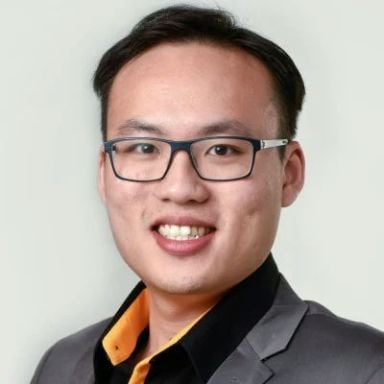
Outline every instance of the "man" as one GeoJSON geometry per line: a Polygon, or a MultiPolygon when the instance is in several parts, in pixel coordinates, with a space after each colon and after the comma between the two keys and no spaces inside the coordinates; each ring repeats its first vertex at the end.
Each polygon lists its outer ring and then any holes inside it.
{"type": "Polygon", "coordinates": [[[95,75],[94,87],[101,100],[104,145],[100,154],[99,173],[99,190],[107,209],[114,238],[123,258],[142,280],[131,293],[115,316],[60,341],[47,352],[36,371],[32,384],[89,383],[212,383],[294,384],[323,383],[384,383],[384,334],[369,327],[339,318],[320,305],[300,300],[279,273],[270,253],[276,234],[281,208],[292,204],[302,188],[304,177],[304,156],[299,143],[294,140],[297,119],[305,92],[302,78],[289,56],[271,41],[236,25],[229,15],[221,11],[176,5],[145,17],[127,37],[120,41],[103,56],[95,75]]]}

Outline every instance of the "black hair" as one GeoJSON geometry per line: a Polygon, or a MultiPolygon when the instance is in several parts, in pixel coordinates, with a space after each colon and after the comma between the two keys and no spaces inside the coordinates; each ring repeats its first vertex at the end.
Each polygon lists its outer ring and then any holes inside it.
{"type": "Polygon", "coordinates": [[[298,113],[301,109],[305,93],[305,88],[303,80],[294,62],[286,52],[272,41],[248,29],[239,26],[232,15],[228,12],[221,9],[204,8],[188,5],[177,5],[161,9],[148,15],[138,22],[129,34],[105,52],[101,59],[94,76],[93,87],[101,102],[101,128],[104,141],[107,136],[107,117],[108,99],[111,87],[115,77],[122,67],[132,59],[153,47],[163,43],[199,42],[239,48],[249,53],[262,62],[269,71],[273,79],[280,119],[280,135],[291,140],[296,134],[298,113]]]}

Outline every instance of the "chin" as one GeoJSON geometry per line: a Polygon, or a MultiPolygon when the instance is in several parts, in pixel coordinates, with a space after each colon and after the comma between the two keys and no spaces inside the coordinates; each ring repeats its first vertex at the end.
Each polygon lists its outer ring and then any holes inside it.
{"type": "Polygon", "coordinates": [[[200,279],[195,276],[186,276],[182,277],[178,276],[173,276],[166,279],[165,280],[166,276],[162,276],[162,279],[155,281],[154,279],[146,284],[146,285],[156,289],[163,292],[174,295],[185,295],[202,294],[207,293],[211,290],[207,286],[205,279],[200,279]]]}

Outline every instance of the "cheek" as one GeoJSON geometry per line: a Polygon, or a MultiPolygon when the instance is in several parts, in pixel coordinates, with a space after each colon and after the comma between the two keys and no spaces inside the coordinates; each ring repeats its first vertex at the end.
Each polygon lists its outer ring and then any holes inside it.
{"type": "Polygon", "coordinates": [[[124,260],[135,270],[135,260],[138,260],[137,255],[142,254],[142,246],[145,242],[146,230],[148,226],[148,201],[149,193],[145,190],[145,186],[139,183],[133,183],[122,181],[118,180],[111,180],[106,189],[106,205],[109,221],[114,239],[117,247],[124,260]]]}
{"type": "Polygon", "coordinates": [[[221,202],[222,212],[226,212],[224,219],[227,227],[233,235],[241,239],[247,238],[256,240],[257,237],[269,237],[268,233],[274,234],[278,221],[280,212],[280,203],[281,195],[278,180],[272,177],[264,178],[260,177],[246,180],[235,183],[224,192],[222,189],[221,195],[223,198],[221,202]],[[259,233],[259,236],[254,235],[259,233]]]}
{"type": "Polygon", "coordinates": [[[279,199],[277,191],[276,184],[270,180],[266,180],[258,182],[253,180],[238,182],[238,184],[233,186],[230,190],[226,191],[222,204],[223,206],[227,206],[229,211],[236,216],[242,216],[243,220],[247,220],[262,212],[271,208],[279,199]]]}
{"type": "Polygon", "coordinates": [[[123,230],[127,230],[127,226],[131,226],[138,222],[138,218],[142,218],[145,214],[146,203],[148,196],[148,194],[142,184],[129,182],[118,179],[112,175],[107,175],[105,191],[106,206],[111,223],[115,230],[120,230],[119,225],[123,230]]]}

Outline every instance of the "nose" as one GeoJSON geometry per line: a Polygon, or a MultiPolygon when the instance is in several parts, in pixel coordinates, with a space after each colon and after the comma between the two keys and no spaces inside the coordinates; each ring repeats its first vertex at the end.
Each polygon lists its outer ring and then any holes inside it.
{"type": "Polygon", "coordinates": [[[155,193],[159,199],[166,201],[170,201],[180,205],[184,204],[199,203],[205,202],[209,197],[209,189],[206,181],[202,180],[198,175],[192,164],[187,152],[183,151],[177,151],[174,155],[169,169],[165,177],[159,181],[155,189],[155,193]]]}

